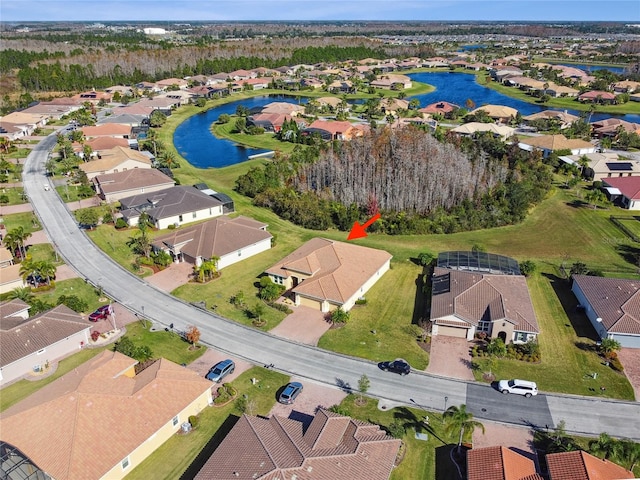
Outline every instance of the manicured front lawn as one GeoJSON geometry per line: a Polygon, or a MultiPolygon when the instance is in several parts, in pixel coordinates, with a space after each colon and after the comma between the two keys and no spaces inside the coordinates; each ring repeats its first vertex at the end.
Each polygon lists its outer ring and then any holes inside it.
{"type": "Polygon", "coordinates": [[[423,269],[412,262],[406,260],[399,262],[392,262],[392,267],[373,287],[366,295],[367,303],[353,308],[350,313],[350,319],[344,327],[329,331],[320,339],[319,347],[346,354],[369,359],[374,361],[391,360],[402,356],[413,368],[424,370],[429,362],[427,353],[417,345],[416,336],[411,326],[413,319],[427,314],[416,312],[416,306],[423,306],[422,292],[416,292],[416,282],[423,269]]]}
{"type": "MultiPolygon", "coordinates": [[[[16,213],[8,215],[4,215],[2,218],[8,232],[15,228],[22,226],[25,232],[33,232],[42,229],[37,218],[33,212],[24,212],[22,213],[16,213]]],[[[29,244],[28,238],[25,243],[29,244]]]]}
{"type": "Polygon", "coordinates": [[[86,312],[80,312],[86,314],[90,313],[100,306],[104,302],[100,302],[95,288],[80,278],[74,278],[55,282],[55,289],[37,294],[38,298],[50,304],[55,305],[59,297],[63,295],[68,296],[73,295],[86,302],[88,306],[86,312]]]}
{"type": "Polygon", "coordinates": [[[8,201],[2,205],[15,205],[24,204],[28,201],[24,192],[23,188],[12,187],[14,188],[4,188],[0,189],[0,195],[6,195],[8,201]]]}

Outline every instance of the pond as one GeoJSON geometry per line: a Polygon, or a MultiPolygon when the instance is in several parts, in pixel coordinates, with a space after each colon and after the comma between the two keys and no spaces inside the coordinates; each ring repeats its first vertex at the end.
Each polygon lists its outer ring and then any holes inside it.
{"type": "MultiPolygon", "coordinates": [[[[250,109],[261,107],[273,101],[304,104],[308,99],[282,95],[266,95],[228,103],[191,117],[178,126],[174,134],[174,144],[179,153],[191,164],[199,168],[219,168],[236,164],[247,160],[250,156],[266,152],[266,150],[247,148],[229,140],[216,138],[210,131],[211,124],[215,122],[221,114],[234,114],[238,106],[242,105],[250,109]]],[[[438,72],[430,73],[426,72],[408,75],[414,80],[432,85],[437,89],[435,91],[413,97],[419,100],[422,107],[438,101],[446,101],[464,107],[467,99],[471,99],[478,107],[484,104],[499,104],[515,108],[524,116],[549,109],[548,107],[528,103],[509,97],[477,83],[474,75],[462,73],[438,72]]],[[[640,123],[640,114],[626,114],[618,117],[630,122],[640,123]]],[[[611,114],[593,113],[592,121],[611,117],[611,114]]],[[[580,111],[568,110],[569,114],[580,115],[580,111]]]]}

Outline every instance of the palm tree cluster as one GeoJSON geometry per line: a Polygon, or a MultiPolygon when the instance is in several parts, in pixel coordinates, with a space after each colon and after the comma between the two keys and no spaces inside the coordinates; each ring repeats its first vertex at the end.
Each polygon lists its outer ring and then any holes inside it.
{"type": "Polygon", "coordinates": [[[19,273],[25,282],[30,283],[36,287],[42,283],[46,283],[46,285],[50,285],[52,279],[55,279],[56,271],[56,266],[51,262],[46,260],[36,261],[28,257],[21,262],[19,273]]]}
{"type": "Polygon", "coordinates": [[[26,258],[26,248],[25,243],[27,239],[31,236],[31,232],[25,231],[24,227],[20,226],[15,228],[14,228],[7,233],[3,241],[5,246],[11,251],[14,256],[19,256],[22,258],[26,258]]]}
{"type": "Polygon", "coordinates": [[[210,259],[203,261],[200,266],[194,266],[194,272],[198,281],[201,283],[212,279],[218,276],[218,270],[217,265],[220,258],[215,256],[210,259]]]}

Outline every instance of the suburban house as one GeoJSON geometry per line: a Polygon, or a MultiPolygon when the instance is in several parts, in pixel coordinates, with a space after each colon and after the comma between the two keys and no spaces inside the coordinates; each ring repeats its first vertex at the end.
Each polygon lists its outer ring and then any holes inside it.
{"type": "Polygon", "coordinates": [[[191,370],[161,358],[137,374],[134,367],[139,362],[120,353],[106,350],[1,413],[3,440],[17,447],[39,467],[56,480],[77,480],[91,478],[114,480],[123,478],[168,439],[179,431],[190,415],[196,415],[212,403],[211,382],[191,370]]]}
{"type": "Polygon", "coordinates": [[[265,131],[275,133],[280,132],[284,123],[293,119],[294,118],[286,114],[270,113],[261,113],[247,117],[247,125],[263,128],[265,131]]]}
{"type": "Polygon", "coordinates": [[[573,275],[572,291],[601,339],[611,338],[619,342],[623,347],[634,348],[640,348],[640,296],[638,292],[640,281],[628,279],[610,278],[582,275],[573,275]]]}
{"type": "Polygon", "coordinates": [[[296,116],[304,113],[305,108],[303,105],[299,105],[291,103],[283,102],[273,102],[268,104],[261,108],[259,113],[266,114],[279,114],[291,116],[296,116]]]}
{"type": "Polygon", "coordinates": [[[501,338],[506,343],[524,343],[536,339],[539,331],[536,317],[528,290],[525,277],[521,275],[517,263],[508,257],[480,252],[445,252],[440,254],[432,278],[431,319],[433,335],[445,335],[472,340],[476,332],[485,332],[489,338],[501,338]]]}
{"type": "Polygon", "coordinates": [[[547,110],[540,112],[536,113],[523,117],[523,121],[526,123],[530,123],[537,120],[546,120],[554,122],[558,125],[560,129],[565,129],[571,126],[571,124],[579,119],[579,117],[568,113],[566,111],[547,110]]]}
{"type": "Polygon", "coordinates": [[[49,116],[45,114],[35,114],[20,112],[12,112],[4,116],[0,117],[0,121],[4,123],[28,126],[30,132],[33,132],[37,128],[44,127],[47,123],[49,116]]]}
{"type": "Polygon", "coordinates": [[[141,152],[127,148],[121,147],[115,147],[111,149],[102,151],[99,158],[79,164],[79,169],[83,170],[87,175],[88,179],[91,180],[97,175],[115,173],[139,168],[144,169],[152,169],[152,161],[150,157],[141,152]]]}
{"type": "Polygon", "coordinates": [[[218,259],[216,263],[218,270],[270,249],[272,236],[266,229],[267,225],[247,217],[241,216],[232,219],[227,216],[221,216],[211,220],[195,225],[174,230],[167,234],[155,238],[152,243],[153,249],[167,252],[177,261],[186,261],[198,267],[204,262],[214,258],[218,259]]]}
{"type": "Polygon", "coordinates": [[[567,139],[563,134],[556,134],[554,135],[543,135],[536,137],[521,137],[518,144],[521,149],[528,151],[540,150],[545,158],[554,151],[563,150],[570,150],[573,155],[579,154],[592,153],[596,152],[596,146],[589,142],[579,139],[567,139]]]}
{"type": "Polygon", "coordinates": [[[559,159],[566,163],[575,165],[582,170],[583,176],[590,180],[597,181],[604,180],[608,178],[621,177],[640,176],[640,164],[639,162],[622,158],[616,153],[605,152],[607,153],[591,153],[579,155],[572,155],[560,156],[559,159]]]}
{"type": "Polygon", "coordinates": [[[84,158],[83,150],[85,144],[91,148],[92,152],[91,156],[94,157],[102,154],[105,150],[109,150],[116,147],[130,148],[131,145],[129,140],[125,138],[102,136],[89,139],[82,143],[74,143],[73,145],[74,149],[80,156],[84,158]]]}
{"type": "Polygon", "coordinates": [[[78,314],[64,305],[60,305],[52,309],[29,318],[28,313],[29,306],[20,300],[11,300],[0,303],[0,386],[15,380],[25,375],[42,372],[47,368],[49,363],[76,352],[88,343],[91,325],[78,314]]]}
{"type": "Polygon", "coordinates": [[[477,108],[469,113],[470,115],[474,115],[480,111],[484,111],[491,118],[496,122],[503,123],[507,123],[514,119],[518,113],[518,111],[511,107],[500,105],[484,105],[477,108]]]}
{"type": "Polygon", "coordinates": [[[634,479],[633,473],[610,461],[598,458],[584,451],[576,451],[545,454],[548,475],[544,476],[536,471],[536,464],[532,459],[513,449],[502,446],[492,446],[481,448],[477,448],[467,451],[467,480],[542,480],[546,478],[550,480],[611,480],[634,479]]]}
{"type": "Polygon", "coordinates": [[[321,238],[315,238],[307,242],[276,264],[265,271],[274,283],[284,286],[293,297],[295,305],[305,305],[324,312],[328,312],[340,308],[346,311],[350,310],[361,297],[371,288],[390,267],[391,254],[385,251],[359,246],[351,243],[339,242],[321,238]]]}
{"type": "Polygon", "coordinates": [[[494,137],[498,137],[505,140],[514,135],[516,129],[505,125],[500,125],[493,123],[470,122],[461,125],[450,130],[452,132],[464,136],[471,136],[479,132],[490,132],[494,137]]]}
{"type": "Polygon", "coordinates": [[[622,207],[629,210],[640,210],[640,176],[610,177],[602,179],[603,184],[602,188],[607,196],[609,200],[622,207]]]}
{"type": "Polygon", "coordinates": [[[459,106],[445,101],[440,101],[426,106],[418,110],[420,112],[424,114],[439,114],[445,116],[455,110],[459,109],[459,106]]]}
{"type": "Polygon", "coordinates": [[[580,92],[579,90],[566,86],[561,85],[557,85],[551,82],[548,87],[543,92],[552,97],[569,97],[573,98],[578,96],[580,92]]]}
{"type": "Polygon", "coordinates": [[[388,480],[392,471],[400,445],[400,440],[392,438],[378,426],[333,413],[320,408],[307,426],[297,419],[274,416],[268,418],[244,415],[238,421],[196,475],[194,480],[208,480],[213,478],[246,480],[267,479],[296,479],[367,480],[388,480]]]}
{"type": "Polygon", "coordinates": [[[324,140],[351,140],[364,134],[364,130],[357,125],[355,125],[347,121],[336,121],[316,120],[301,132],[304,135],[312,135],[317,134],[324,140]]]}
{"type": "Polygon", "coordinates": [[[183,224],[216,217],[223,214],[222,202],[191,186],[175,186],[160,191],[136,195],[120,199],[122,216],[130,226],[137,226],[140,215],[145,212],[156,228],[163,229],[173,225],[178,226],[183,224]]]}
{"type": "Polygon", "coordinates": [[[591,123],[592,133],[596,138],[617,138],[620,132],[633,133],[640,134],[640,124],[629,122],[616,118],[609,118],[597,121],[591,123]]]}
{"type": "Polygon", "coordinates": [[[615,103],[616,95],[612,93],[604,91],[594,91],[588,91],[579,95],[578,100],[585,103],[610,103],[608,104],[615,103]]]}
{"type": "Polygon", "coordinates": [[[102,175],[97,175],[91,180],[98,196],[103,200],[109,203],[117,201],[121,199],[135,195],[155,192],[169,188],[175,185],[174,180],[158,170],[153,168],[136,168],[120,172],[102,175]]]}
{"type": "Polygon", "coordinates": [[[612,85],[613,91],[616,93],[633,93],[640,92],[640,82],[628,80],[625,80],[616,82],[612,85]]]}
{"type": "Polygon", "coordinates": [[[375,80],[370,82],[370,86],[375,88],[388,89],[395,89],[399,90],[411,88],[412,84],[411,78],[405,75],[395,74],[386,74],[378,76],[375,80]]]}

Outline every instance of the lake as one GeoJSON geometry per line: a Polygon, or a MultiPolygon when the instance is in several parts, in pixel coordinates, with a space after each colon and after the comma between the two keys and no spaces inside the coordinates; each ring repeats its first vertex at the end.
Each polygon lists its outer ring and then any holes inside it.
{"type": "MultiPolygon", "coordinates": [[[[174,144],[179,153],[191,164],[199,168],[219,168],[239,163],[247,160],[249,156],[265,152],[265,150],[246,148],[226,139],[219,139],[211,134],[210,127],[222,113],[234,114],[239,104],[250,109],[260,107],[272,102],[306,103],[305,97],[299,100],[292,96],[270,95],[231,102],[190,117],[177,128],[174,134],[174,144]]],[[[420,101],[421,107],[440,101],[445,101],[456,104],[464,108],[467,99],[471,99],[476,105],[493,104],[505,105],[516,109],[524,116],[550,109],[546,107],[528,103],[509,97],[477,83],[474,75],[463,73],[437,72],[430,73],[426,72],[408,75],[414,80],[432,85],[437,89],[431,93],[414,96],[420,101]]],[[[618,117],[630,122],[640,123],[640,114],[626,114],[618,117]]],[[[609,114],[593,113],[592,121],[613,117],[609,114]]],[[[568,110],[569,114],[580,115],[580,111],[568,110]]]]}

